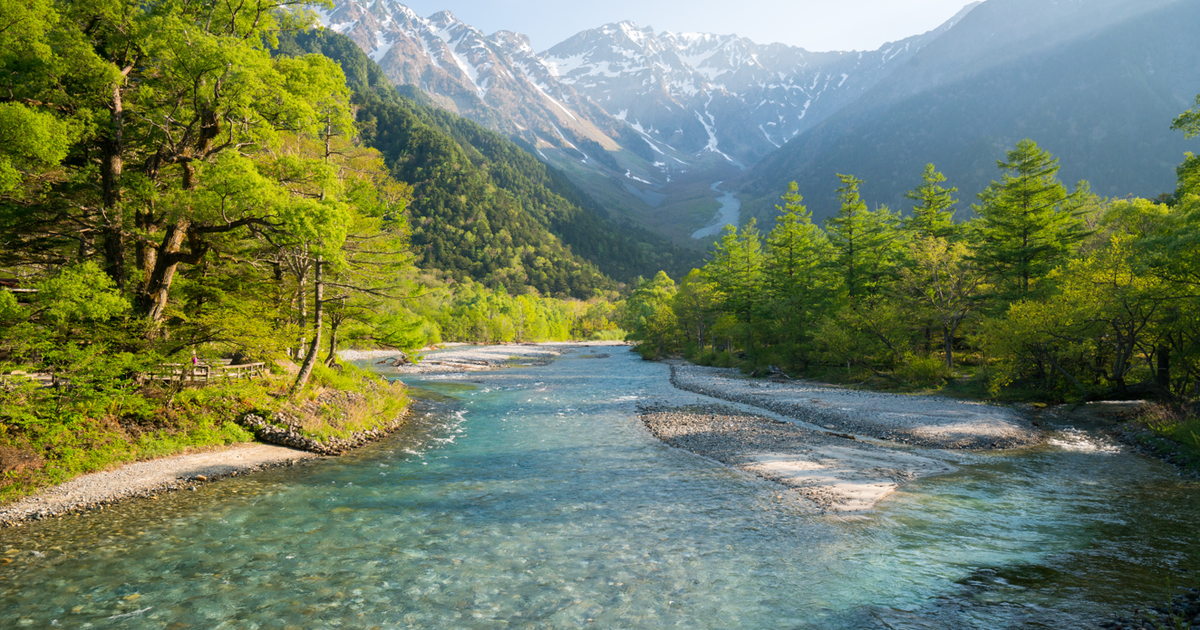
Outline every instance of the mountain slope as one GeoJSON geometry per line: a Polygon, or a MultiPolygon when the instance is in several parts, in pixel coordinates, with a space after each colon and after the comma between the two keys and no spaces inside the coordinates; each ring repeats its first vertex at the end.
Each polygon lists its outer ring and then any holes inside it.
{"type": "Polygon", "coordinates": [[[424,19],[394,0],[335,0],[334,8],[319,12],[324,25],[351,38],[380,66],[393,84],[417,88],[438,105],[522,142],[522,146],[568,176],[575,185],[602,204],[605,215],[649,227],[693,248],[706,244],[689,236],[711,220],[718,204],[713,182],[730,181],[771,151],[854,100],[971,11],[969,7],[937,30],[868,52],[813,53],[781,44],[759,45],[747,39],[729,35],[658,33],[625,22],[583,32],[539,56],[522,34],[503,31],[488,36],[444,11],[424,19]]]}
{"type": "Polygon", "coordinates": [[[415,85],[431,96],[436,104],[508,135],[519,136],[531,144],[573,151],[579,143],[591,143],[608,151],[616,150],[623,134],[636,139],[631,130],[562,84],[543,81],[544,74],[525,35],[502,31],[489,36],[459,20],[450,11],[441,11],[426,19],[393,0],[379,0],[369,3],[347,0],[337,2],[334,9],[319,12],[324,25],[353,39],[396,85],[415,85]]]}
{"type": "Polygon", "coordinates": [[[299,34],[280,41],[283,54],[321,53],[339,62],[356,94],[362,139],[382,152],[395,177],[415,186],[415,198],[410,207],[413,246],[422,266],[516,289],[529,285],[544,293],[589,297],[594,289],[611,287],[613,282],[602,273],[625,282],[664,268],[676,274],[696,263],[696,254],[677,249],[656,235],[606,220],[602,212],[562,175],[541,163],[505,137],[435,106],[420,91],[405,98],[391,85],[381,69],[349,38],[329,30],[299,34]]]}
{"type": "Polygon", "coordinates": [[[773,200],[794,180],[818,218],[836,213],[836,173],[852,173],[866,181],[861,190],[868,201],[906,208],[903,192],[919,184],[923,164],[934,162],[958,188],[965,205],[998,174],[995,164],[1019,139],[1030,137],[1061,159],[1061,177],[1068,181],[1089,179],[1095,192],[1108,196],[1138,195],[1154,197],[1173,188],[1175,168],[1185,150],[1196,150],[1198,144],[1169,129],[1172,118],[1187,107],[1200,88],[1200,5],[1182,0],[1148,0],[1134,4],[1115,0],[1080,0],[1048,4],[1037,0],[989,0],[853,103],[762,161],[743,181],[740,192],[757,200],[746,206],[761,217],[771,216],[773,200]]]}
{"type": "Polygon", "coordinates": [[[582,32],[544,52],[541,61],[558,80],[630,124],[659,147],[669,146],[691,154],[711,152],[726,156],[730,161],[749,165],[855,99],[971,11],[972,5],[934,31],[888,44],[873,52],[814,52],[780,44],[761,45],[733,35],[655,33],[627,21],[582,32]]]}

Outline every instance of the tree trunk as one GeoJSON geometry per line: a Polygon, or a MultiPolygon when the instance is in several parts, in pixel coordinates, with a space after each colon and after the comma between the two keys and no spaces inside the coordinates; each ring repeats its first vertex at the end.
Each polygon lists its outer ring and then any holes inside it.
{"type": "Polygon", "coordinates": [[[1164,344],[1159,344],[1156,349],[1157,368],[1155,380],[1156,384],[1169,390],[1170,386],[1170,373],[1171,369],[1170,360],[1170,347],[1164,344]]]}
{"type": "Polygon", "coordinates": [[[943,330],[944,342],[944,349],[946,365],[947,369],[953,370],[953,342],[956,329],[956,325],[945,326],[943,330]]]}
{"type": "Polygon", "coordinates": [[[153,261],[139,299],[141,309],[152,323],[161,322],[164,317],[169,295],[169,291],[180,260],[175,254],[179,254],[190,224],[187,220],[183,220],[168,226],[162,242],[153,255],[147,257],[147,263],[153,261]]]}
{"type": "Polygon", "coordinates": [[[119,290],[124,291],[126,287],[127,277],[125,266],[124,218],[121,203],[121,180],[123,169],[123,113],[122,86],[120,82],[113,87],[112,105],[112,127],[106,142],[102,145],[104,153],[100,161],[102,189],[102,199],[104,210],[103,243],[106,271],[116,284],[119,290]]]}
{"type": "Polygon", "coordinates": [[[344,317],[331,314],[330,321],[331,332],[330,330],[329,348],[325,363],[326,366],[333,367],[337,362],[337,355],[338,333],[341,323],[344,317]]]}
{"type": "Polygon", "coordinates": [[[323,268],[322,260],[319,256],[314,263],[314,298],[315,296],[313,315],[313,337],[300,371],[291,389],[291,393],[294,394],[303,388],[307,383],[316,362],[320,346],[323,321],[323,280],[322,276],[323,268]]]}

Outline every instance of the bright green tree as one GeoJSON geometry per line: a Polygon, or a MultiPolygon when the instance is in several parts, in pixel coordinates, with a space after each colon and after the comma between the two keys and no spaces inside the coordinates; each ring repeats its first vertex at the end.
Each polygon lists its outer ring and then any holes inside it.
{"type": "Polygon", "coordinates": [[[841,205],[837,215],[827,219],[825,229],[835,253],[832,264],[842,272],[844,290],[852,303],[879,296],[894,279],[903,255],[903,236],[900,232],[900,217],[885,206],[873,211],[868,209],[859,192],[859,186],[864,182],[851,175],[838,175],[842,185],[838,188],[841,205]]]}
{"type": "Polygon", "coordinates": [[[942,326],[944,360],[948,370],[954,367],[953,351],[955,338],[964,320],[979,308],[981,295],[987,290],[986,277],[969,257],[967,244],[934,236],[914,240],[910,248],[911,264],[902,271],[901,287],[904,295],[920,309],[929,313],[942,326]]]}
{"type": "Polygon", "coordinates": [[[623,305],[619,317],[622,327],[629,332],[629,339],[639,342],[638,351],[648,357],[659,356],[676,348],[678,328],[678,322],[672,307],[678,289],[674,281],[664,272],[660,271],[651,281],[641,281],[623,305]]]}
{"type": "Polygon", "coordinates": [[[923,184],[906,193],[905,197],[916,202],[912,210],[912,216],[905,221],[905,227],[919,237],[953,238],[960,234],[961,228],[955,222],[954,217],[958,201],[954,196],[958,188],[945,188],[939,185],[947,179],[931,163],[926,166],[922,176],[923,184]]]}
{"type": "Polygon", "coordinates": [[[1053,269],[1064,262],[1076,244],[1087,235],[1079,214],[1081,206],[1088,195],[1087,183],[1082,182],[1070,193],[1057,178],[1059,161],[1031,140],[1026,139],[1019,142],[997,166],[1003,171],[1002,179],[994,182],[979,195],[980,204],[972,207],[979,217],[980,238],[974,256],[979,265],[994,278],[999,296],[1006,301],[1032,297],[1039,288],[1039,282],[1053,269]]]}
{"type": "Polygon", "coordinates": [[[751,324],[762,301],[763,266],[764,260],[761,238],[755,220],[751,220],[745,227],[739,230],[733,226],[726,226],[716,246],[712,260],[704,268],[705,274],[714,287],[714,295],[719,308],[735,316],[740,323],[751,324]]]}
{"type": "Polygon", "coordinates": [[[784,205],[775,207],[781,213],[776,219],[776,225],[767,238],[767,250],[764,263],[765,288],[768,314],[775,342],[781,344],[791,363],[802,361],[812,336],[814,324],[829,306],[837,287],[838,276],[827,263],[833,257],[833,249],[823,231],[812,222],[811,213],[804,205],[796,183],[792,182],[782,198],[784,205]]]}

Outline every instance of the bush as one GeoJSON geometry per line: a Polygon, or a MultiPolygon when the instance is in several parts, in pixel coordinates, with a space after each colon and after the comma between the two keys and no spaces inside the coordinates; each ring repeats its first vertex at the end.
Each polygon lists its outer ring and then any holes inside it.
{"type": "Polygon", "coordinates": [[[628,333],[620,328],[614,329],[598,331],[593,333],[588,337],[587,341],[624,341],[626,338],[628,333]]]}
{"type": "Polygon", "coordinates": [[[946,367],[944,360],[935,355],[923,356],[907,353],[897,371],[897,377],[909,384],[931,387],[935,387],[941,384],[951,376],[951,370],[946,367]]]}

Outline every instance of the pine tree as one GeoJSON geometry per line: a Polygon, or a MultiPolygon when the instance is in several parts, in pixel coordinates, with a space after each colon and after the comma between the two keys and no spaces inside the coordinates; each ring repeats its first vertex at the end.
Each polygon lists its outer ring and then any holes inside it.
{"type": "Polygon", "coordinates": [[[762,246],[755,220],[751,219],[744,229],[740,230],[728,225],[716,247],[713,260],[705,267],[705,271],[716,290],[716,299],[723,310],[733,314],[742,323],[752,322],[761,298],[763,259],[762,246]]]}
{"type": "Polygon", "coordinates": [[[824,232],[811,222],[811,213],[804,205],[796,183],[792,182],[782,198],[784,205],[775,207],[782,213],[776,220],[776,226],[768,236],[764,272],[771,320],[776,340],[786,348],[793,361],[799,358],[810,337],[813,325],[822,314],[835,288],[836,276],[826,263],[832,256],[832,248],[824,232]]]}

